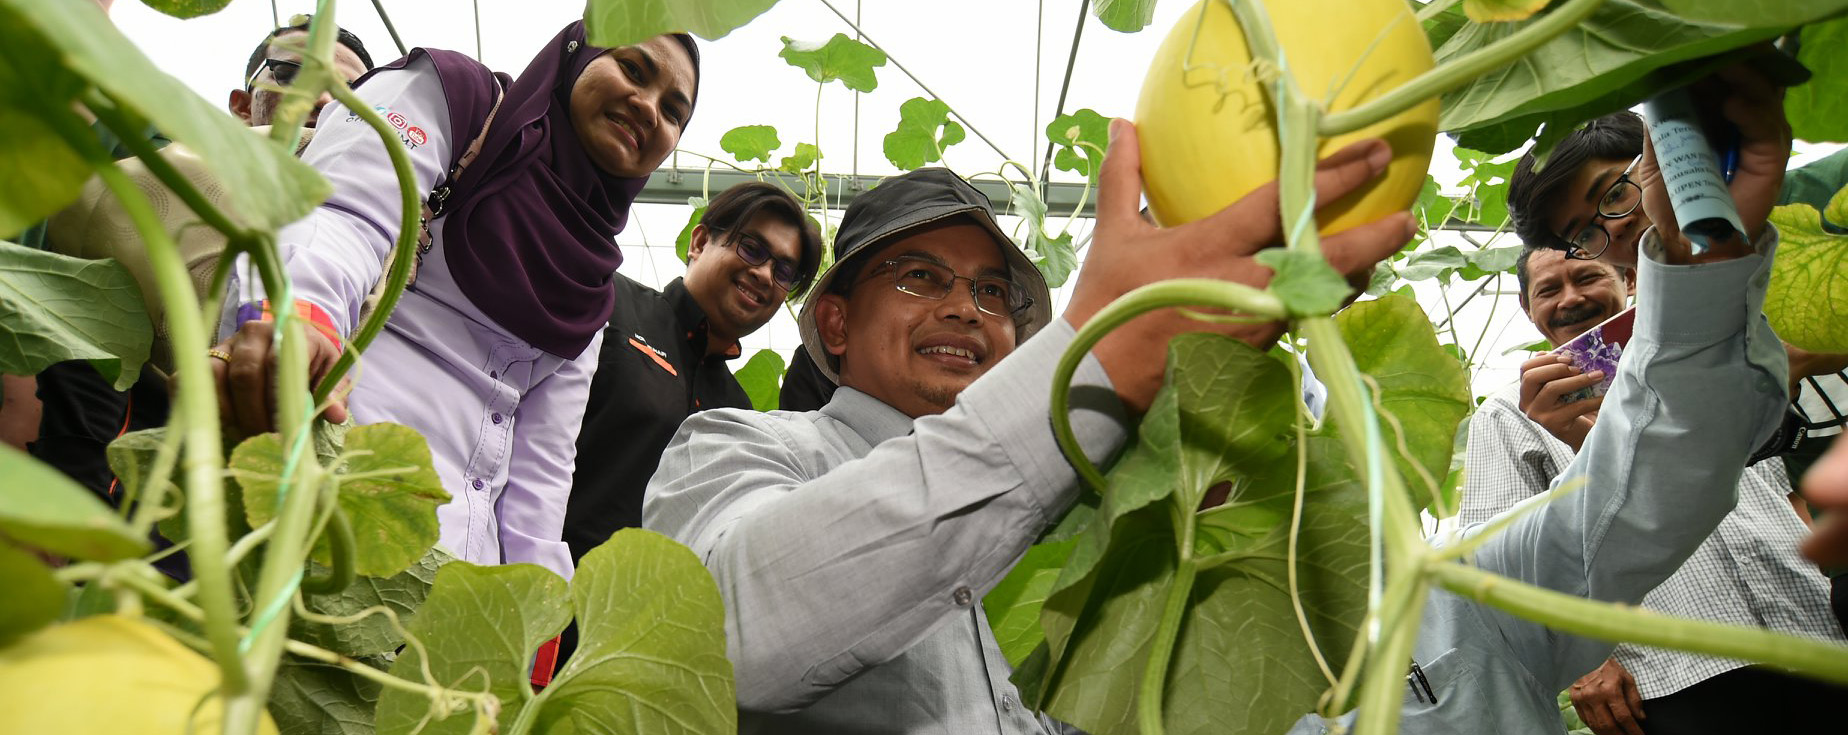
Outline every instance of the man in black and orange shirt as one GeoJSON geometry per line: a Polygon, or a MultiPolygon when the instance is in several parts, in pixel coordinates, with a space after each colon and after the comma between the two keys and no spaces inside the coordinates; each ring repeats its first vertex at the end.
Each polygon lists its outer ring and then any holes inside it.
{"type": "Polygon", "coordinates": [[[688,414],[716,407],[751,408],[751,402],[725,363],[740,354],[739,339],[760,329],[791,296],[801,294],[813,279],[821,259],[822,241],[799,202],[775,184],[753,182],[734,186],[713,199],[691,237],[686,275],[657,292],[617,273],[617,296],[588,400],[563,536],[576,560],[623,528],[640,526],[643,491],[664,449],[688,414]]]}

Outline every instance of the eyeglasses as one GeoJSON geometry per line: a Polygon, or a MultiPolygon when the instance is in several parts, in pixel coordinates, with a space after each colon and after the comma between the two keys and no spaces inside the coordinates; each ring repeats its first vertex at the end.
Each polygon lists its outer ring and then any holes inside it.
{"type": "Polygon", "coordinates": [[[770,261],[774,261],[771,270],[772,278],[778,286],[786,292],[793,291],[800,277],[800,268],[798,264],[786,259],[773,257],[769,248],[757,238],[742,234],[727,240],[721,240],[721,244],[730,247],[743,262],[754,268],[770,261]]]}
{"type": "Polygon", "coordinates": [[[272,58],[265,58],[246,80],[246,91],[253,89],[257,79],[265,69],[269,69],[276,84],[280,86],[290,86],[303,65],[299,62],[272,58]]]}
{"type": "Polygon", "coordinates": [[[947,297],[958,279],[970,281],[970,294],[978,310],[994,316],[1012,318],[1032,305],[1033,301],[1022,286],[1006,278],[995,276],[981,276],[973,278],[958,275],[948,266],[922,258],[908,256],[884,261],[873,271],[874,275],[890,270],[894,287],[901,292],[932,300],[941,300],[947,297]]]}
{"type": "Polygon", "coordinates": [[[1600,220],[1617,219],[1630,215],[1639,205],[1642,199],[1642,188],[1629,178],[1641,160],[1640,156],[1634,159],[1599,200],[1596,213],[1590,222],[1572,237],[1561,237],[1567,244],[1565,258],[1577,260],[1592,260],[1597,258],[1609,247],[1612,237],[1600,220]]]}

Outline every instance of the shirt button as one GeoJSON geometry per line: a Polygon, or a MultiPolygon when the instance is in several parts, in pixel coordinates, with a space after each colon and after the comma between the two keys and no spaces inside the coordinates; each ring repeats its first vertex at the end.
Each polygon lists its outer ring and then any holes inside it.
{"type": "Polygon", "coordinates": [[[959,587],[953,593],[952,598],[954,603],[959,606],[968,606],[971,602],[973,598],[971,590],[967,587],[959,587]]]}
{"type": "Polygon", "coordinates": [[[491,379],[497,379],[498,375],[497,371],[489,371],[489,375],[491,379]]]}
{"type": "Polygon", "coordinates": [[[481,490],[484,485],[483,481],[480,478],[476,478],[471,481],[471,485],[473,489],[477,490],[481,490]]]}
{"type": "Polygon", "coordinates": [[[1011,712],[1014,707],[1014,702],[1010,696],[1003,695],[1002,700],[1002,707],[1004,711],[1011,712]]]}
{"type": "Polygon", "coordinates": [[[497,412],[491,415],[491,422],[497,425],[503,422],[503,415],[497,412]]]}

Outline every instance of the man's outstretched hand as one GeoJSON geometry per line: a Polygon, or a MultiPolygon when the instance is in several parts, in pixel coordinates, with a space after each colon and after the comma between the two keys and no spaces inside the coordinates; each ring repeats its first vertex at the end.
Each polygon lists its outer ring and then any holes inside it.
{"type": "MultiPolygon", "coordinates": [[[[1262,249],[1284,245],[1276,182],[1264,185],[1212,216],[1179,227],[1160,228],[1143,219],[1138,211],[1142,184],[1138,136],[1132,123],[1119,119],[1111,121],[1111,142],[1100,173],[1096,234],[1063,317],[1075,327],[1083,327],[1101,308],[1137,287],[1175,278],[1213,278],[1261,288],[1268,284],[1273,272],[1252,257],[1262,249]]],[[[1167,343],[1180,332],[1219,331],[1264,349],[1285,329],[1283,323],[1224,325],[1190,319],[1171,308],[1140,316],[1104,339],[1093,350],[1127,407],[1138,413],[1146,410],[1163,380],[1167,343]]],[[[1336,270],[1352,279],[1363,275],[1403,247],[1417,230],[1410,212],[1394,213],[1323,239],[1324,255],[1336,270]]],[[[1315,180],[1317,206],[1332,202],[1376,179],[1392,159],[1386,142],[1372,138],[1341,149],[1318,164],[1315,180]]]]}

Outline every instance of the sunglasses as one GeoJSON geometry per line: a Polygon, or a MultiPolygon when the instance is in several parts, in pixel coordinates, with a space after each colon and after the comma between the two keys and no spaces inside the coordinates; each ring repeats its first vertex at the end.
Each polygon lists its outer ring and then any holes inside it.
{"type": "Polygon", "coordinates": [[[278,86],[290,86],[303,66],[300,62],[265,57],[246,80],[246,91],[253,90],[256,82],[266,69],[270,71],[273,79],[278,86]]]}
{"type": "Polygon", "coordinates": [[[767,262],[774,261],[771,270],[772,278],[778,286],[786,292],[793,291],[800,277],[800,268],[797,263],[781,258],[774,258],[770,250],[762,241],[747,235],[740,235],[720,244],[730,247],[743,262],[754,268],[767,262]]]}

